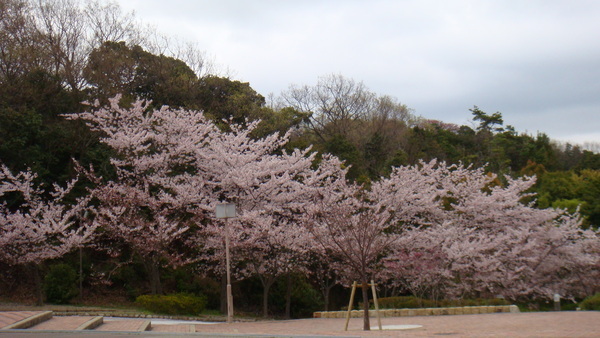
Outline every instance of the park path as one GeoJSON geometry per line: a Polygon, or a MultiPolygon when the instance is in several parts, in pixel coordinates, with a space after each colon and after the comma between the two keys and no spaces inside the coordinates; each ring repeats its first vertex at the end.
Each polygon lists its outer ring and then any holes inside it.
{"type": "MultiPolygon", "coordinates": [[[[362,331],[362,319],[354,318],[350,321],[349,330],[343,331],[345,319],[329,318],[322,318],[291,320],[200,324],[182,321],[167,323],[158,319],[152,324],[153,319],[131,319],[127,318],[107,319],[98,324],[98,317],[90,316],[55,316],[39,321],[43,311],[0,311],[0,336],[18,332],[65,330],[92,330],[114,332],[148,331],[152,332],[175,333],[181,335],[206,334],[241,336],[248,335],[283,336],[332,336],[355,337],[431,337],[444,336],[467,337],[600,337],[600,311],[511,313],[503,313],[468,315],[397,317],[382,318],[382,324],[384,328],[393,326],[416,325],[420,327],[404,330],[362,331]],[[37,318],[38,322],[28,327],[12,328],[16,324],[26,322],[28,318],[37,318]],[[92,325],[86,328],[87,322],[92,325]]],[[[371,323],[375,327],[377,323],[374,318],[371,323]]]]}

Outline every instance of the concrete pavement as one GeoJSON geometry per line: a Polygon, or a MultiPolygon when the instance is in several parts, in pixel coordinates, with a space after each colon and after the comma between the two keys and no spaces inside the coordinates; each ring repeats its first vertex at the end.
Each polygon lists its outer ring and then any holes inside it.
{"type": "MultiPolygon", "coordinates": [[[[383,326],[400,325],[417,325],[421,326],[406,330],[362,331],[362,319],[358,318],[351,319],[348,332],[343,330],[345,319],[337,318],[324,318],[272,321],[265,321],[206,324],[187,324],[187,322],[177,322],[171,325],[158,321],[162,324],[152,324],[152,319],[120,319],[105,321],[94,329],[74,331],[47,327],[50,321],[57,319],[70,328],[79,327],[93,318],[82,316],[54,317],[43,323],[36,324],[27,329],[5,329],[24,319],[18,319],[27,316],[33,317],[40,313],[30,313],[0,312],[0,332],[0,336],[13,337],[25,337],[31,334],[37,338],[45,335],[49,337],[91,335],[95,337],[116,337],[126,334],[153,337],[184,336],[193,335],[199,336],[226,337],[254,336],[259,337],[329,337],[333,336],[352,337],[430,337],[445,336],[468,337],[600,337],[600,311],[579,311],[574,312],[497,313],[472,315],[396,317],[381,318],[383,326]],[[147,326],[142,330],[146,322],[147,326]]],[[[373,318],[371,324],[376,326],[376,319],[373,318]]]]}

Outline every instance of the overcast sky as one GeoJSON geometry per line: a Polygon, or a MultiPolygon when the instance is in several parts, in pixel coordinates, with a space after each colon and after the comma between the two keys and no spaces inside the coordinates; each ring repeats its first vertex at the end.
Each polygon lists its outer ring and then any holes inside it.
{"type": "Polygon", "coordinates": [[[334,73],[362,82],[376,94],[393,96],[425,118],[470,125],[472,116],[468,109],[476,105],[488,113],[501,112],[506,124],[514,126],[517,131],[533,134],[544,132],[554,139],[578,143],[587,141],[600,142],[600,1],[592,0],[348,0],[251,0],[118,0],[125,11],[135,10],[136,18],[153,25],[163,34],[195,42],[221,66],[230,70],[233,79],[249,82],[255,90],[265,96],[271,93],[278,95],[292,84],[313,86],[319,77],[334,73]]]}

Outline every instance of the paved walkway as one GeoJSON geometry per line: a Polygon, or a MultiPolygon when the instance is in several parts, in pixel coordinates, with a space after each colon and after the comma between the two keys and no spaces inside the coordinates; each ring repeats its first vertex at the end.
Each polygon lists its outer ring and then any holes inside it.
{"type": "Polygon", "coordinates": [[[73,316],[71,317],[53,317],[52,320],[45,321],[33,326],[29,329],[36,330],[76,330],[81,329],[80,327],[95,318],[91,316],[73,316]]]}
{"type": "Polygon", "coordinates": [[[151,322],[150,320],[141,320],[130,319],[128,320],[124,320],[106,321],[94,330],[101,331],[108,331],[131,332],[138,332],[145,331],[150,328],[151,322]]]}
{"type": "MultiPolygon", "coordinates": [[[[392,336],[421,337],[452,336],[459,337],[600,337],[600,311],[581,312],[508,313],[490,314],[443,316],[429,316],[394,318],[382,318],[382,325],[421,325],[421,328],[406,330],[362,331],[362,319],[352,319],[349,326],[349,331],[343,331],[345,319],[308,319],[285,321],[277,321],[207,325],[196,325],[196,331],[206,333],[247,334],[298,335],[345,336],[374,337],[392,336]]],[[[372,317],[371,326],[377,326],[377,320],[372,317]]]]}
{"type": "MultiPolygon", "coordinates": [[[[383,326],[400,325],[421,325],[421,327],[407,330],[362,331],[362,319],[351,319],[348,331],[343,331],[345,319],[307,319],[280,321],[235,322],[231,324],[224,323],[212,324],[189,324],[180,322],[170,325],[163,323],[151,326],[146,334],[165,333],[176,333],[180,335],[215,335],[242,336],[253,335],[280,336],[332,336],[355,337],[431,337],[444,336],[467,337],[600,337],[600,311],[582,311],[576,312],[501,313],[493,314],[381,318],[383,326]]],[[[102,330],[103,325],[108,332],[117,332],[132,331],[141,326],[144,320],[132,319],[125,322],[108,321],[98,327],[95,331],[102,330]]],[[[8,337],[19,332],[33,332],[36,327],[26,330],[1,330],[7,325],[0,324],[0,336],[8,337]]],[[[62,317],[53,317],[68,322],[69,329],[76,323],[80,324],[84,317],[76,316],[62,317]]],[[[14,320],[15,312],[0,312],[0,323],[6,323],[11,320],[2,319],[8,314],[14,320]]],[[[371,326],[377,326],[377,320],[372,317],[371,326]]]]}
{"type": "Polygon", "coordinates": [[[0,329],[6,327],[24,319],[35,315],[41,313],[41,311],[13,311],[9,312],[0,312],[0,329]]]}

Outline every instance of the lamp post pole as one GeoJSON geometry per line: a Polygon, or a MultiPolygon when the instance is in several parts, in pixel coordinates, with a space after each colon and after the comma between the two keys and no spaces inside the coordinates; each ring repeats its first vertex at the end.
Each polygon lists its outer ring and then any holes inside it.
{"type": "Polygon", "coordinates": [[[216,208],[216,214],[217,218],[225,218],[225,240],[226,262],[226,272],[227,284],[226,288],[227,306],[227,323],[232,323],[233,319],[233,302],[231,286],[230,259],[230,241],[228,221],[229,218],[236,217],[236,213],[235,204],[218,204],[216,208]]]}
{"type": "Polygon", "coordinates": [[[231,323],[233,318],[233,303],[231,285],[230,262],[230,248],[229,250],[230,242],[229,233],[228,218],[225,218],[225,232],[226,242],[225,240],[226,248],[226,272],[227,284],[226,288],[227,304],[227,323],[231,323]]]}

